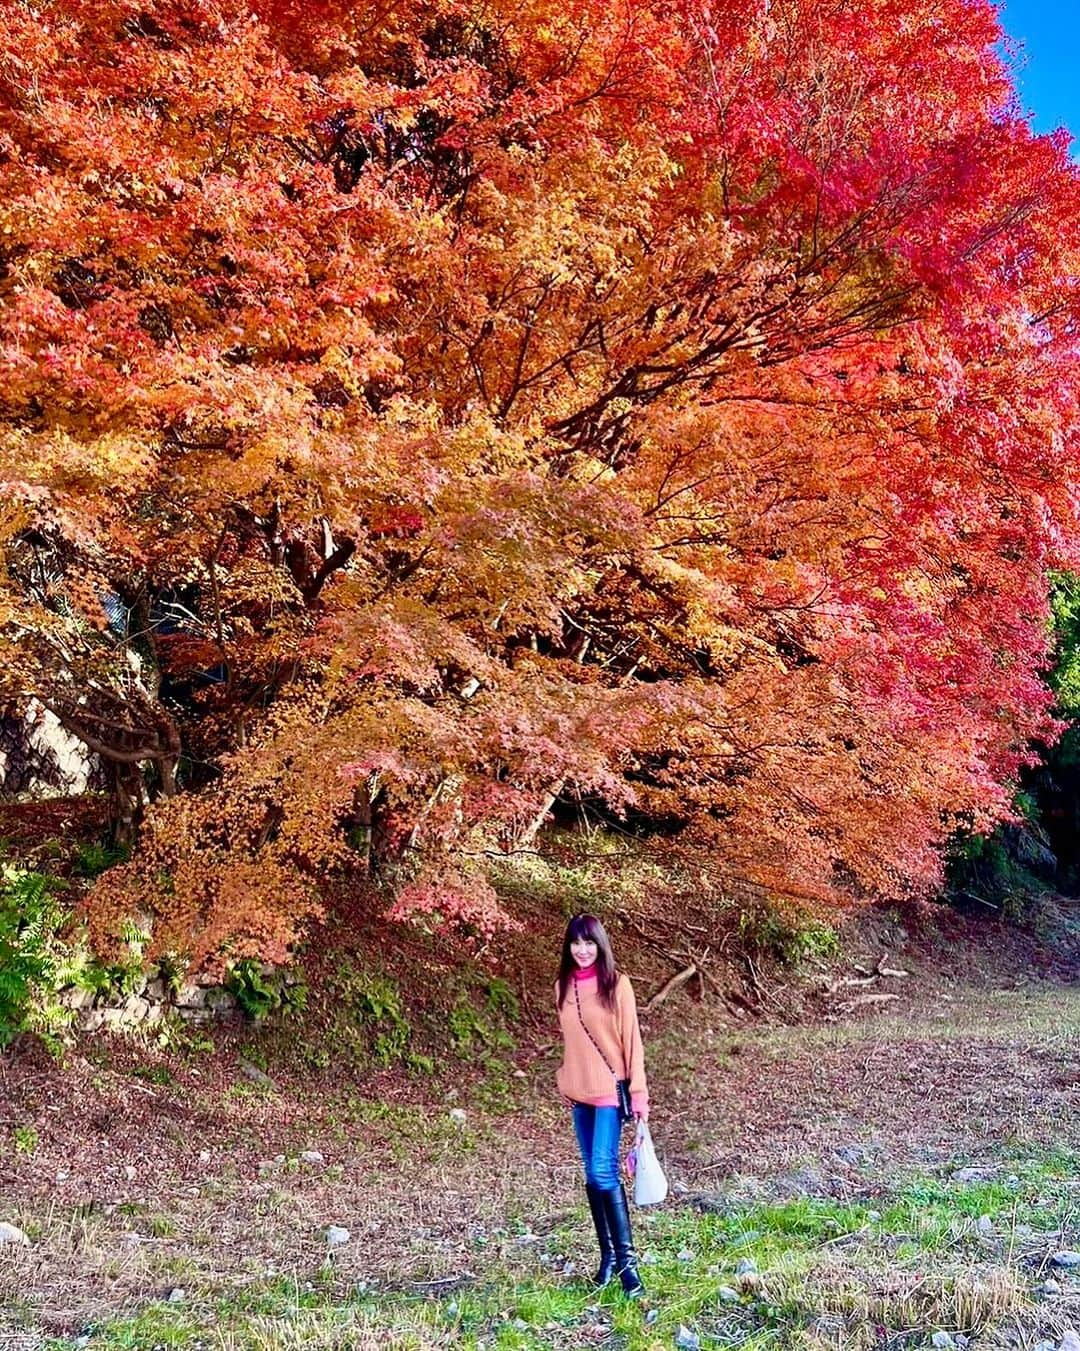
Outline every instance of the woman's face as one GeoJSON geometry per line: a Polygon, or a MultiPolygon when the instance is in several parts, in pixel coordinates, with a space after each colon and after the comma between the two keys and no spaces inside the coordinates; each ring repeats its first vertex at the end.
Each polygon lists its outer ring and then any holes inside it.
{"type": "Polygon", "coordinates": [[[586,967],[592,964],[597,958],[598,948],[596,942],[584,937],[572,938],[570,950],[574,961],[580,967],[586,967]]]}

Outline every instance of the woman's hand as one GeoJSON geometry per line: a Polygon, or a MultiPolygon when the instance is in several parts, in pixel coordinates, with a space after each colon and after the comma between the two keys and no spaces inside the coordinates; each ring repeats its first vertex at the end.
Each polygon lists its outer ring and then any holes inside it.
{"type": "Polygon", "coordinates": [[[647,1122],[649,1117],[649,1112],[647,1104],[646,1106],[639,1108],[634,1111],[634,1117],[636,1122],[647,1122]]]}

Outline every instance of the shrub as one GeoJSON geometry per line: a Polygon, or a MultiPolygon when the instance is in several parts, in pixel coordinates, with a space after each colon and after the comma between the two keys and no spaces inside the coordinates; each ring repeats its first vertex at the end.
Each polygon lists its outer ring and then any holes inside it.
{"type": "Polygon", "coordinates": [[[40,873],[24,871],[6,864],[0,871],[0,1047],[6,1046],[20,1033],[28,1029],[54,1036],[71,1017],[60,1009],[54,994],[68,979],[72,964],[60,937],[65,918],[55,898],[61,883],[40,873]]]}
{"type": "Polygon", "coordinates": [[[260,1021],[270,1014],[279,1010],[292,1011],[302,1009],[306,1002],[306,986],[298,983],[288,983],[286,971],[274,969],[252,958],[243,958],[231,966],[225,987],[234,996],[241,1011],[253,1021],[260,1021]]]}
{"type": "Polygon", "coordinates": [[[73,869],[79,876],[88,879],[94,879],[114,865],[127,860],[130,851],[127,847],[108,844],[97,841],[77,844],[74,854],[73,869]]]}
{"type": "Polygon", "coordinates": [[[786,966],[798,967],[802,962],[816,958],[823,959],[836,956],[840,948],[839,936],[834,929],[802,910],[792,906],[764,905],[741,911],[739,922],[740,934],[747,946],[774,957],[786,966]]]}
{"type": "Polygon", "coordinates": [[[467,1057],[474,1055],[478,1047],[485,1052],[510,1049],[514,1046],[513,1037],[491,1017],[494,1010],[491,1003],[485,1011],[479,1010],[467,995],[461,995],[449,1013],[447,1025],[453,1050],[458,1056],[467,1057]]]}
{"type": "Polygon", "coordinates": [[[411,1032],[400,993],[395,983],[386,977],[368,974],[356,991],[353,1005],[359,1021],[369,1026],[372,1032],[372,1048],[375,1059],[382,1065],[390,1065],[405,1055],[411,1032]]]}

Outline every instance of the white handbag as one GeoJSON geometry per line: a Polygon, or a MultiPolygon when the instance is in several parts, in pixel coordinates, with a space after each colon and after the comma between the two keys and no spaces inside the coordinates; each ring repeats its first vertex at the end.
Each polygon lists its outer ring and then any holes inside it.
{"type": "Polygon", "coordinates": [[[657,1205],[665,1200],[668,1190],[668,1182],[657,1158],[647,1123],[643,1120],[638,1120],[635,1140],[634,1201],[637,1206],[657,1205]]]}

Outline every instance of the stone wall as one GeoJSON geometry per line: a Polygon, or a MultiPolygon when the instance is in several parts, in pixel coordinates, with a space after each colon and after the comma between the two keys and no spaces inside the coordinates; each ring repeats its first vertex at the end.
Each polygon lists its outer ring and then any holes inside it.
{"type": "Polygon", "coordinates": [[[203,1023],[235,1013],[237,1006],[235,996],[219,984],[187,982],[174,991],[152,967],[149,972],[138,980],[129,992],[114,990],[98,994],[80,987],[72,987],[60,992],[59,1003],[74,1012],[74,1027],[81,1032],[92,1033],[104,1029],[114,1031],[150,1030],[159,1024],[172,1012],[188,1023],[203,1023]]]}
{"type": "Polygon", "coordinates": [[[80,795],[103,787],[102,767],[98,758],[90,752],[83,742],[66,731],[57,718],[35,700],[22,716],[0,711],[0,797],[41,798],[80,795]]]}
{"type": "MultiPolygon", "coordinates": [[[[114,989],[99,993],[74,985],[59,992],[60,1005],[73,1011],[73,1028],[79,1032],[92,1033],[102,1030],[129,1032],[152,1029],[173,1014],[189,1024],[204,1024],[245,1011],[232,991],[208,976],[186,981],[177,988],[165,978],[159,968],[152,966],[133,983],[125,981],[126,989],[114,989]]],[[[263,980],[279,992],[282,1002],[303,983],[303,976],[295,969],[263,964],[259,972],[263,980]]]]}

